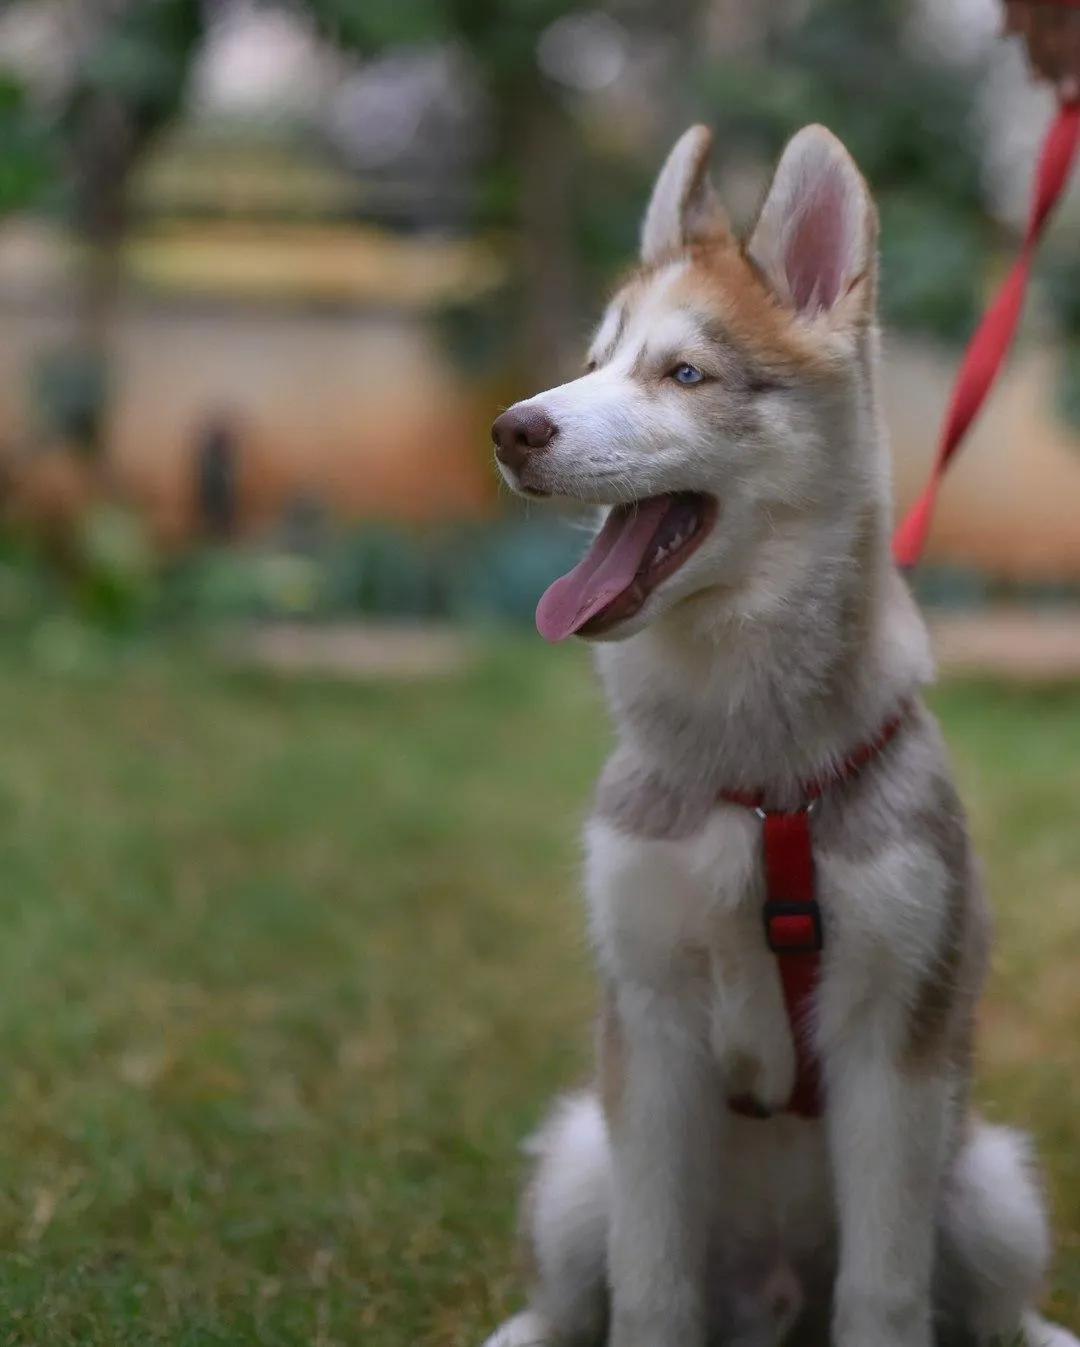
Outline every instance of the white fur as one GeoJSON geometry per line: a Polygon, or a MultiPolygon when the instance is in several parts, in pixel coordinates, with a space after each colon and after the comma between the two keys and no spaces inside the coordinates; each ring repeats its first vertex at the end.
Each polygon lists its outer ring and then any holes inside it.
{"type": "Polygon", "coordinates": [[[1050,1239],[1046,1215],[1035,1180],[1030,1145],[1026,1137],[1008,1128],[983,1124],[957,1165],[950,1229],[963,1262],[982,1289],[976,1300],[982,1314],[974,1329],[984,1339],[1007,1328],[1018,1304],[1023,1304],[1039,1291],[1042,1274],[1050,1255],[1050,1239]]]}
{"type": "Polygon", "coordinates": [[[610,1154],[604,1121],[594,1096],[580,1095],[562,1100],[527,1149],[539,1159],[534,1180],[531,1231],[533,1254],[539,1275],[534,1306],[543,1322],[572,1322],[582,1325],[594,1336],[600,1335],[607,1310],[596,1290],[604,1282],[608,1219],[611,1207],[610,1154]],[[557,1303],[546,1304],[546,1296],[556,1287],[557,1303]]]}
{"type": "Polygon", "coordinates": [[[1080,1339],[1063,1327],[1049,1322],[1034,1313],[1024,1315],[1023,1330],[1025,1347],[1076,1347],[1080,1339]]]}
{"type": "Polygon", "coordinates": [[[549,1327],[540,1315],[532,1310],[526,1310],[515,1316],[499,1327],[485,1342],[484,1347],[549,1347],[549,1327]]]}

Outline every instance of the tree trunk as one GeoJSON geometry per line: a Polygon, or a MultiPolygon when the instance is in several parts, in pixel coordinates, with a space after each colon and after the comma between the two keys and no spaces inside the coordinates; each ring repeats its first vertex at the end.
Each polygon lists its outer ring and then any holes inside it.
{"type": "Polygon", "coordinates": [[[518,264],[522,298],[522,310],[518,354],[531,387],[542,388],[559,382],[579,364],[581,358],[579,324],[581,289],[577,252],[574,191],[578,158],[576,132],[570,117],[554,95],[541,84],[527,90],[517,90],[508,124],[517,127],[519,137],[517,154],[520,176],[518,243],[518,264]]]}
{"type": "Polygon", "coordinates": [[[122,251],[129,227],[128,190],[131,174],[142,148],[131,117],[117,96],[99,95],[90,101],[81,135],[77,139],[79,162],[76,170],[78,187],[77,216],[85,251],[76,318],[76,339],[80,351],[90,366],[100,371],[102,402],[89,442],[84,447],[91,460],[101,465],[108,451],[105,442],[109,375],[113,365],[122,284],[122,251]]]}

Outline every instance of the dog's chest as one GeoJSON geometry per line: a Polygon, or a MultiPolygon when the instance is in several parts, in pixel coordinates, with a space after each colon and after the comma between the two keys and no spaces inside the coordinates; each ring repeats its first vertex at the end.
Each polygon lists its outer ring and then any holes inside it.
{"type": "Polygon", "coordinates": [[[586,887],[593,938],[602,969],[614,983],[648,988],[684,1010],[687,1032],[707,1037],[731,1094],[750,1094],[769,1107],[780,1107],[790,1095],[794,1076],[794,1050],[775,960],[765,942],[762,917],[764,895],[758,822],[752,813],[718,808],[692,836],[674,839],[624,835],[602,818],[593,818],[587,832],[586,887]]]}
{"type": "Polygon", "coordinates": [[[761,897],[760,847],[754,815],[719,808],[688,836],[669,837],[627,833],[602,815],[593,816],[586,829],[586,892],[594,936],[602,962],[612,960],[612,972],[655,989],[683,976],[687,961],[699,962],[703,955],[722,951],[724,945],[741,944],[741,919],[761,897]]]}
{"type": "MultiPolygon", "coordinates": [[[[587,829],[586,888],[593,940],[603,974],[614,985],[646,989],[673,1006],[689,1034],[709,1042],[730,1095],[750,1094],[769,1109],[785,1106],[794,1084],[795,1054],[776,958],[766,943],[763,918],[765,895],[761,823],[752,810],[717,805],[685,836],[655,836],[631,832],[600,811],[587,829]]],[[[871,1012],[889,1033],[927,975],[941,937],[942,897],[947,878],[938,856],[914,838],[880,839],[857,854],[814,845],[816,889],[824,913],[826,941],[814,1016],[819,1044],[834,1041],[871,1012]]]]}

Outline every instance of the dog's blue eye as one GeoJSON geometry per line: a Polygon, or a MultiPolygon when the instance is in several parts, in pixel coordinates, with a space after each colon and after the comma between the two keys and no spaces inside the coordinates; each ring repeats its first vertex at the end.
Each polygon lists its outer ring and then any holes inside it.
{"type": "Polygon", "coordinates": [[[675,382],[685,386],[698,384],[705,378],[700,370],[688,363],[681,363],[672,370],[671,375],[675,382]]]}

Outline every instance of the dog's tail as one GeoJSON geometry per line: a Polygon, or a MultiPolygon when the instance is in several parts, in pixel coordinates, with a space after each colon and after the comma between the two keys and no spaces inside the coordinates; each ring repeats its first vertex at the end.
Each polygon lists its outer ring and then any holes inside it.
{"type": "Polygon", "coordinates": [[[1080,1342],[1075,1335],[1065,1328],[1047,1321],[1036,1314],[1030,1313],[1024,1316],[1023,1329],[1025,1347],[1080,1347],[1080,1342]]]}

